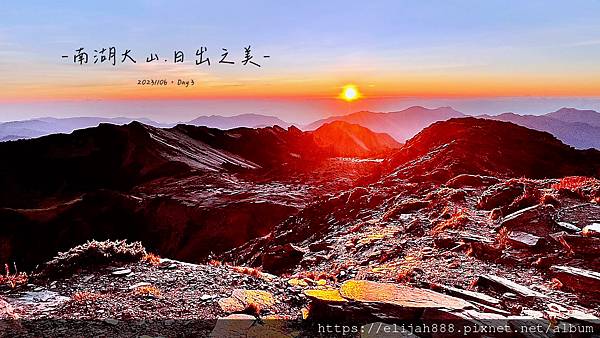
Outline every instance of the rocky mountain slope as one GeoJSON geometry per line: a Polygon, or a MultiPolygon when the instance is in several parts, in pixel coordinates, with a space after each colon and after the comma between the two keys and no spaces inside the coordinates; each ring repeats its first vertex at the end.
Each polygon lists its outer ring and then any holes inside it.
{"type": "Polygon", "coordinates": [[[352,157],[357,156],[368,156],[369,154],[384,153],[394,149],[400,148],[401,144],[397,143],[390,135],[383,133],[375,133],[366,128],[356,124],[351,124],[341,121],[335,121],[323,125],[312,132],[317,143],[322,147],[331,148],[333,152],[342,156],[352,157]]]}
{"type": "MultiPolygon", "coordinates": [[[[514,113],[505,113],[498,115],[478,115],[477,118],[483,118],[509,122],[529,128],[550,133],[566,144],[582,149],[595,148],[600,150],[600,113],[592,110],[582,110],[571,108],[562,108],[556,111],[541,115],[525,115],[514,113]]],[[[384,132],[392,136],[398,141],[403,142],[414,136],[420,131],[433,123],[466,116],[460,112],[447,107],[443,107],[435,109],[429,109],[419,106],[415,106],[398,112],[381,113],[369,112],[359,112],[342,116],[336,116],[317,121],[305,127],[306,131],[315,129],[324,124],[339,121],[358,124],[377,132],[384,132]]]]}
{"type": "Polygon", "coordinates": [[[510,123],[471,118],[460,118],[432,124],[406,143],[404,147],[390,158],[389,163],[390,169],[411,177],[416,178],[427,175],[446,180],[461,173],[489,175],[503,177],[554,178],[577,175],[588,176],[598,176],[600,165],[600,150],[577,150],[563,143],[549,133],[536,131],[510,123]]]}
{"type": "MultiPolygon", "coordinates": [[[[600,190],[598,152],[579,151],[564,145],[550,135],[505,123],[474,119],[458,119],[434,124],[410,140],[389,162],[379,179],[372,183],[314,203],[275,227],[272,233],[225,254],[223,259],[237,265],[246,264],[277,274],[286,273],[300,276],[323,272],[340,282],[356,279],[424,287],[492,306],[482,311],[493,316],[475,315],[478,319],[525,315],[547,319],[557,315],[556,304],[588,314],[588,319],[597,314],[598,305],[593,296],[600,291],[597,231],[600,214],[600,190]]],[[[349,316],[334,303],[343,287],[336,294],[314,296],[337,321],[349,316]]],[[[382,319],[368,309],[348,311],[366,321],[382,319]]]]}
{"type": "MultiPolygon", "coordinates": [[[[44,248],[45,254],[27,258],[42,264],[27,277],[8,267],[0,307],[3,318],[37,319],[41,318],[86,319],[82,322],[67,322],[58,328],[74,332],[86,329],[103,334],[192,334],[219,337],[235,335],[307,336],[339,336],[339,332],[320,331],[327,324],[346,324],[351,336],[379,336],[381,327],[397,324],[455,324],[452,336],[498,336],[480,329],[503,326],[517,337],[529,336],[522,328],[540,324],[544,329],[540,336],[563,336],[547,329],[575,328],[586,334],[600,330],[600,259],[600,151],[579,151],[562,143],[551,135],[504,122],[462,117],[432,124],[382,161],[325,159],[316,166],[282,170],[239,169],[190,175],[177,174],[151,179],[125,191],[110,190],[136,208],[109,207],[98,190],[93,198],[87,195],[87,208],[68,211],[49,223],[36,223],[36,230],[46,227],[78,237],[79,244],[99,235],[92,230],[113,224],[112,238],[140,239],[144,245],[121,242],[92,242],[68,251],[72,243],[53,243],[44,248]],[[146,217],[128,216],[108,217],[120,208],[139,212],[146,217]],[[89,214],[97,223],[85,227],[78,223],[89,214]],[[198,264],[191,264],[157,257],[149,252],[198,264]],[[132,224],[139,226],[126,233],[118,231],[132,224]],[[156,236],[128,237],[144,231],[156,236]],[[66,252],[49,259],[58,250],[66,252]]],[[[48,210],[6,208],[2,211],[11,217],[2,223],[22,227],[16,221],[25,216],[40,222],[49,218],[48,210]]],[[[13,320],[6,324],[34,335],[57,326],[13,320]]],[[[217,147],[264,168],[272,157],[243,158],[244,151],[234,153],[226,141],[217,147]]],[[[209,136],[199,128],[180,126],[174,130],[196,140],[209,136]]],[[[307,135],[295,130],[280,131],[268,129],[268,133],[307,135]]],[[[19,243],[5,234],[2,249],[19,243]]],[[[430,337],[432,332],[413,332],[416,337],[430,337]]],[[[239,130],[240,139],[256,131],[239,130]]],[[[14,251],[16,258],[32,250],[14,251]]],[[[50,231],[42,238],[53,238],[50,231]]]]}
{"type": "MultiPolygon", "coordinates": [[[[335,149],[317,144],[314,135],[294,128],[271,127],[258,129],[242,128],[227,130],[181,125],[168,129],[159,129],[135,122],[124,126],[103,124],[98,127],[76,131],[69,135],[52,135],[37,139],[0,143],[0,157],[12,160],[0,162],[0,243],[0,262],[16,262],[23,267],[31,267],[49,257],[58,250],[65,250],[88,239],[126,238],[143,241],[150,248],[170,257],[195,262],[212,253],[218,253],[245,243],[249,239],[265,235],[273,226],[297,211],[316,196],[349,187],[377,162],[339,159],[335,149]],[[36,250],[30,250],[29,244],[33,239],[41,241],[36,250]]],[[[364,143],[368,143],[372,133],[365,129],[360,137],[365,137],[364,143]]],[[[370,155],[379,154],[388,149],[375,147],[370,155]]],[[[369,154],[361,150],[360,154],[350,154],[361,156],[369,154]]]]}

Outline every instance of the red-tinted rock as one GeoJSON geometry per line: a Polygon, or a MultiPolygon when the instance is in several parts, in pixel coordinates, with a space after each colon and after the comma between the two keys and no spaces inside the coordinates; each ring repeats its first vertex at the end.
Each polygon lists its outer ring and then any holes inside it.
{"type": "Polygon", "coordinates": [[[523,184],[519,183],[514,183],[506,185],[504,184],[499,184],[492,187],[485,191],[482,195],[477,205],[478,208],[484,210],[490,210],[498,207],[502,207],[510,205],[514,200],[524,192],[524,188],[523,184]]]}
{"type": "Polygon", "coordinates": [[[468,253],[472,256],[484,260],[489,260],[494,261],[501,257],[502,249],[499,245],[478,241],[468,243],[469,249],[468,253]]]}
{"type": "MultiPolygon", "coordinates": [[[[0,298],[0,320],[15,319],[19,318],[17,317],[19,316],[14,313],[14,310],[12,306],[4,300],[5,299],[0,298]]],[[[1,323],[0,325],[0,329],[2,327],[1,323]]]]}
{"type": "Polygon", "coordinates": [[[544,241],[544,239],[540,237],[528,233],[517,231],[509,231],[506,236],[507,243],[511,246],[517,248],[534,248],[540,246],[544,241]]]}
{"type": "Polygon", "coordinates": [[[267,248],[262,255],[262,266],[265,271],[277,274],[285,272],[290,270],[298,264],[300,263],[306,251],[292,244],[288,244],[267,248]]]}
{"type": "Polygon", "coordinates": [[[522,297],[527,298],[548,298],[548,296],[536,291],[530,289],[524,286],[507,279],[497,276],[488,274],[479,277],[477,281],[477,285],[483,287],[490,287],[497,288],[503,291],[508,291],[513,292],[522,297]]]}
{"type": "Polygon", "coordinates": [[[574,267],[564,266],[554,266],[550,269],[554,272],[556,278],[559,279],[562,284],[569,289],[585,294],[595,294],[600,293],[600,272],[592,271],[574,267]]]}
{"type": "Polygon", "coordinates": [[[497,306],[502,302],[499,299],[477,292],[461,289],[456,288],[446,285],[437,284],[432,286],[433,289],[441,291],[452,296],[479,303],[497,306]]]}
{"type": "Polygon", "coordinates": [[[487,186],[498,183],[500,179],[490,176],[477,175],[465,174],[461,174],[451,179],[446,182],[446,186],[453,188],[472,187],[476,187],[487,186]]]}
{"type": "Polygon", "coordinates": [[[419,210],[428,206],[431,203],[428,201],[416,199],[407,199],[396,204],[389,209],[384,215],[382,219],[385,221],[388,220],[393,219],[397,217],[401,214],[408,213],[419,210]]]}
{"type": "Polygon", "coordinates": [[[530,207],[515,212],[504,217],[500,225],[502,227],[510,231],[517,231],[526,232],[541,237],[547,237],[552,231],[556,224],[554,220],[554,216],[556,212],[554,207],[551,205],[538,205],[530,207]]]}
{"type": "Polygon", "coordinates": [[[590,256],[594,256],[600,254],[600,238],[596,237],[586,237],[576,234],[568,234],[564,232],[560,232],[562,233],[553,234],[553,238],[559,242],[564,248],[567,251],[582,255],[590,256]]]}

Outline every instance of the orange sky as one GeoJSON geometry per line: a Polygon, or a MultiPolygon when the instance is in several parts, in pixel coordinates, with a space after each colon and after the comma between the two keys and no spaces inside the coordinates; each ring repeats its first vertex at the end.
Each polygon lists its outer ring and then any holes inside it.
{"type": "Polygon", "coordinates": [[[109,0],[95,3],[69,0],[56,3],[44,1],[22,2],[7,2],[0,12],[0,102],[35,102],[69,100],[166,100],[205,98],[284,98],[288,99],[337,98],[342,87],[349,83],[355,84],[365,98],[404,97],[436,98],[517,97],[600,97],[600,3],[591,1],[561,2],[498,0],[430,3],[417,1],[402,2],[387,0],[366,3],[340,0],[296,3],[293,7],[281,1],[267,1],[261,6],[247,6],[246,2],[144,1],[125,3],[109,0]],[[136,85],[139,79],[194,80],[196,86],[185,88],[174,85],[152,87],[136,85]],[[117,49],[117,65],[94,63],[94,51],[112,46],[117,49]],[[77,65],[72,56],[79,47],[89,53],[90,63],[77,65]],[[213,64],[197,65],[196,49],[204,46],[213,64]],[[242,64],[246,46],[252,46],[252,54],[262,67],[242,64]],[[225,47],[235,64],[225,65],[218,62],[225,47]],[[128,48],[138,62],[122,62],[120,54],[128,48]],[[174,50],[185,50],[185,62],[175,63],[173,59],[174,50]],[[145,62],[150,53],[158,53],[161,62],[145,62]]]}
{"type": "Polygon", "coordinates": [[[185,73],[181,79],[194,79],[195,85],[187,88],[175,85],[161,86],[138,86],[135,76],[117,80],[89,79],[66,80],[48,83],[24,83],[16,85],[0,85],[0,101],[13,101],[75,100],[88,99],[181,99],[204,98],[246,98],[250,97],[277,98],[338,97],[341,88],[348,83],[356,84],[363,96],[371,98],[401,96],[424,97],[478,97],[501,96],[571,96],[575,97],[600,96],[600,77],[589,78],[582,76],[574,76],[567,78],[563,75],[504,75],[500,74],[488,75],[450,75],[446,74],[430,75],[411,75],[382,78],[368,77],[320,78],[316,76],[310,79],[276,78],[241,79],[231,83],[226,79],[211,79],[204,82],[201,76],[189,76],[185,73]]]}

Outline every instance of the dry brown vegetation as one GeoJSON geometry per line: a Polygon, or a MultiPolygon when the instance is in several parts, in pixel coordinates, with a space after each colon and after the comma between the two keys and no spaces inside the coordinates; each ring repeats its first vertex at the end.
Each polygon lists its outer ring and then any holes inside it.
{"type": "Polygon", "coordinates": [[[92,302],[97,300],[102,297],[102,295],[94,292],[80,291],[81,292],[76,292],[71,296],[71,300],[74,302],[81,303],[92,302]]]}
{"type": "Polygon", "coordinates": [[[149,296],[154,297],[158,297],[157,298],[161,296],[161,294],[160,290],[156,287],[152,285],[144,285],[136,288],[133,291],[136,296],[148,297],[149,296]]]}
{"type": "Polygon", "coordinates": [[[11,273],[8,263],[4,265],[5,271],[4,275],[0,275],[0,285],[4,285],[14,289],[17,286],[27,284],[28,280],[28,275],[23,272],[18,272],[16,265],[13,265],[14,272],[11,273]]]}
{"type": "Polygon", "coordinates": [[[233,266],[232,269],[234,271],[238,273],[239,273],[252,276],[255,277],[261,277],[262,275],[261,271],[260,271],[257,269],[249,267],[247,267],[233,266]]]}
{"type": "Polygon", "coordinates": [[[157,255],[152,253],[148,253],[142,257],[142,261],[146,262],[153,266],[157,266],[160,265],[160,257],[157,255]]]}
{"type": "Polygon", "coordinates": [[[469,220],[468,213],[465,209],[452,209],[446,208],[442,214],[443,215],[447,215],[447,218],[440,221],[432,230],[432,234],[438,234],[448,229],[459,229],[465,226],[469,220]]]}
{"type": "Polygon", "coordinates": [[[91,241],[75,247],[66,252],[61,252],[53,259],[45,264],[37,274],[38,277],[57,277],[63,274],[66,274],[82,267],[86,267],[124,262],[136,262],[146,255],[145,249],[140,242],[127,243],[124,239],[120,241],[91,241]]]}

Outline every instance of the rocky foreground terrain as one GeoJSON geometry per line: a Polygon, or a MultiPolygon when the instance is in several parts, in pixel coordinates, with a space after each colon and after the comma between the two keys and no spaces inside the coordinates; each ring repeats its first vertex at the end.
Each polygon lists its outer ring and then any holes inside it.
{"type": "MultiPolygon", "coordinates": [[[[345,149],[358,149],[351,160],[330,145],[341,144],[339,126],[325,139],[290,129],[223,131],[184,126],[165,131],[141,125],[126,126],[160,143],[132,142],[128,137],[118,166],[91,172],[101,178],[86,184],[91,177],[71,177],[55,169],[42,190],[16,166],[3,166],[3,182],[18,199],[2,193],[2,257],[9,263],[2,281],[1,324],[9,335],[85,335],[214,336],[409,336],[429,337],[436,336],[591,336],[600,330],[600,152],[575,150],[550,135],[498,121],[463,118],[432,124],[395,151],[385,146],[364,154],[362,146],[378,147],[388,141],[366,142],[372,135],[345,149]],[[206,157],[196,157],[201,148],[229,159],[206,163],[206,157]],[[72,245],[92,239],[131,239],[72,245]],[[24,274],[15,270],[21,265],[32,267],[24,274]],[[235,147],[241,137],[244,146],[235,147]]],[[[58,169],[67,166],[56,148],[40,150],[45,138],[0,146],[5,153],[41,152],[28,163],[46,160],[58,169]]],[[[81,156],[68,160],[80,169],[104,165],[90,149],[101,149],[92,129],[75,134],[88,136],[83,143],[66,142],[81,156]]]]}

